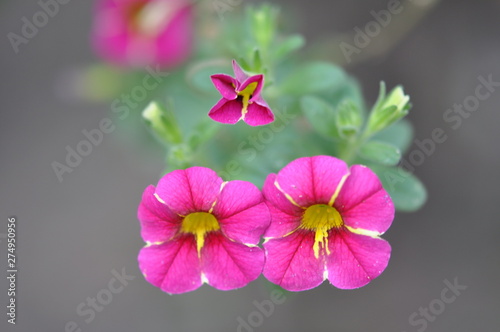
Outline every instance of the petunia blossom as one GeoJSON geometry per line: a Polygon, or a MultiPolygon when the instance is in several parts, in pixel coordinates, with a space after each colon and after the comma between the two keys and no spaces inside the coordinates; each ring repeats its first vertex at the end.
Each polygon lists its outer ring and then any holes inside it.
{"type": "Polygon", "coordinates": [[[215,121],[227,124],[234,124],[241,120],[252,126],[266,125],[274,121],[274,114],[262,97],[261,93],[264,86],[264,75],[260,74],[251,76],[247,75],[234,59],[232,63],[235,78],[225,74],[217,74],[210,76],[215,87],[220,93],[222,97],[216,105],[212,107],[208,114],[215,121]]]}
{"type": "Polygon", "coordinates": [[[301,157],[287,165],[277,174],[269,174],[264,185],[263,193],[271,213],[271,223],[264,236],[266,240],[263,246],[266,252],[266,262],[263,273],[268,280],[290,291],[300,291],[317,287],[327,278],[333,286],[343,289],[350,289],[362,287],[381,274],[388,264],[391,248],[387,242],[379,237],[391,226],[395,211],[391,198],[383,188],[379,179],[369,168],[357,164],[349,168],[344,161],[330,156],[301,157]]]}
{"type": "Polygon", "coordinates": [[[184,170],[177,170],[167,174],[161,179],[156,187],[151,185],[145,189],[138,211],[142,236],[147,245],[139,252],[139,266],[147,281],[168,293],[176,294],[194,290],[206,283],[220,290],[228,290],[242,287],[254,280],[261,274],[264,262],[264,251],[257,246],[270,221],[269,212],[261,192],[255,185],[244,181],[233,181],[225,182],[212,170],[202,167],[194,167],[184,170]]]}
{"type": "Polygon", "coordinates": [[[189,0],[98,0],[95,7],[92,41],[94,48],[101,57],[117,65],[134,67],[157,66],[164,68],[171,68],[179,65],[186,60],[191,53],[193,42],[193,8],[189,0]]]}

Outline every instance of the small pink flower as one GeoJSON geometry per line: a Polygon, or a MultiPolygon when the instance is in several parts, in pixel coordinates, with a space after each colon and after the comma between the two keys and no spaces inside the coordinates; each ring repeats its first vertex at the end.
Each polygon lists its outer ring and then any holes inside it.
{"type": "Polygon", "coordinates": [[[351,289],[361,287],[380,275],[387,265],[390,257],[391,247],[385,240],[379,238],[391,225],[395,212],[392,200],[382,186],[377,176],[369,169],[360,165],[354,165],[349,169],[344,161],[328,156],[317,156],[297,159],[286,166],[277,174],[270,174],[264,185],[263,192],[271,213],[271,224],[265,234],[266,263],[262,274],[269,280],[290,291],[300,291],[318,287],[326,278],[335,286],[342,289],[351,289]]]}
{"type": "Polygon", "coordinates": [[[241,181],[224,182],[213,170],[201,167],[194,167],[184,170],[177,170],[167,174],[160,180],[156,188],[151,185],[145,189],[138,211],[138,217],[141,223],[143,240],[148,243],[141,251],[138,258],[139,266],[147,281],[168,293],[181,293],[194,290],[206,283],[220,290],[228,290],[242,287],[254,280],[261,274],[264,262],[264,251],[257,246],[270,221],[269,211],[258,188],[249,182],[241,181]]]}
{"type": "Polygon", "coordinates": [[[188,0],[98,0],[95,9],[95,18],[92,36],[93,45],[97,53],[110,62],[124,66],[143,67],[149,65],[156,65],[166,68],[175,67],[185,61],[191,52],[193,41],[193,19],[192,6],[188,0]]]}
{"type": "Polygon", "coordinates": [[[261,92],[264,85],[264,75],[261,74],[252,76],[248,76],[240,67],[235,60],[232,61],[233,68],[236,78],[223,74],[212,75],[211,78],[214,85],[223,97],[207,114],[215,121],[228,124],[234,124],[241,120],[252,126],[266,125],[274,121],[274,115],[266,102],[262,99],[261,92]]]}

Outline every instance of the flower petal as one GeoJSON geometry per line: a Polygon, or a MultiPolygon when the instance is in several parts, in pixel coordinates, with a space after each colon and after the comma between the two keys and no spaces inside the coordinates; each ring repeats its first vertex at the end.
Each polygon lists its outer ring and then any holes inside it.
{"type": "Polygon", "coordinates": [[[346,225],[355,229],[359,229],[371,231],[381,234],[385,232],[390,226],[394,217],[395,209],[392,201],[388,193],[384,190],[380,181],[375,173],[368,168],[360,165],[355,165],[351,167],[351,174],[344,184],[334,205],[341,214],[346,225]]]}
{"type": "Polygon", "coordinates": [[[169,209],[167,205],[160,203],[154,195],[155,191],[155,187],[151,185],[144,190],[141,202],[138,209],[138,219],[140,220],[141,228],[141,234],[144,241],[151,243],[167,241],[173,237],[178,231],[182,222],[181,218],[169,209]]]}
{"type": "Polygon", "coordinates": [[[221,94],[225,99],[229,100],[233,100],[237,98],[237,94],[235,90],[238,83],[235,79],[228,75],[222,74],[216,74],[211,76],[211,79],[215,87],[221,94]]]}
{"type": "Polygon", "coordinates": [[[176,213],[183,216],[193,212],[207,212],[211,209],[219,194],[223,180],[213,170],[203,167],[192,167],[185,170],[177,170],[167,174],[160,180],[156,189],[156,194],[176,213]]]}
{"type": "Polygon", "coordinates": [[[346,163],[339,159],[328,156],[317,156],[313,157],[306,157],[297,159],[293,161],[286,166],[279,172],[276,180],[282,191],[286,194],[297,204],[303,207],[307,207],[313,204],[328,204],[336,192],[339,185],[341,185],[342,181],[349,173],[346,163]]]}
{"type": "Polygon", "coordinates": [[[243,107],[241,101],[237,99],[233,100],[221,99],[208,113],[209,117],[218,122],[228,124],[234,124],[241,120],[243,107]]]}
{"type": "Polygon", "coordinates": [[[157,51],[157,63],[165,67],[174,67],[179,65],[186,60],[192,52],[194,41],[194,12],[193,7],[189,2],[185,3],[180,2],[179,4],[170,4],[176,12],[167,26],[156,39],[157,51]]]}
{"type": "Polygon", "coordinates": [[[266,251],[266,262],[263,272],[264,276],[270,281],[290,291],[301,291],[310,289],[318,286],[325,280],[324,275],[325,264],[323,255],[320,255],[319,259],[315,258],[313,249],[315,233],[314,232],[298,230],[286,237],[278,239],[267,240],[264,244],[264,248],[266,251]]]}
{"type": "Polygon", "coordinates": [[[208,280],[208,284],[220,290],[228,290],[242,287],[254,280],[261,274],[264,263],[264,253],[262,249],[258,247],[249,247],[239,243],[233,242],[228,239],[220,232],[213,232],[208,234],[202,252],[202,267],[205,278],[208,280]]]}
{"type": "Polygon", "coordinates": [[[282,211],[273,205],[268,202],[267,204],[271,218],[271,222],[269,226],[264,234],[264,238],[276,238],[283,237],[287,235],[295,230],[300,226],[301,222],[301,217],[288,214],[282,211]]]}
{"type": "Polygon", "coordinates": [[[255,185],[249,182],[236,180],[229,182],[224,186],[214,207],[213,213],[219,221],[222,232],[232,240],[243,243],[255,245],[259,243],[261,236],[269,225],[270,219],[269,211],[265,203],[261,192],[255,185]]]}
{"type": "Polygon", "coordinates": [[[236,61],[237,60],[233,60],[232,63],[234,73],[236,77],[236,79],[240,84],[244,82],[249,76],[245,73],[236,61]]]}
{"type": "Polygon", "coordinates": [[[159,287],[167,293],[176,294],[187,292],[197,289],[202,285],[201,268],[193,235],[185,235],[178,238],[174,241],[170,241],[163,244],[144,247],[140,252],[138,257],[140,269],[144,275],[146,280],[155,286],[159,287]]]}
{"type": "Polygon", "coordinates": [[[266,231],[264,237],[269,238],[280,237],[284,236],[294,230],[300,225],[302,216],[304,209],[303,209],[292,204],[281,191],[279,191],[275,185],[276,174],[269,174],[265,182],[263,188],[263,193],[267,203],[271,217],[271,221],[270,225],[266,231]]]}
{"type": "Polygon", "coordinates": [[[260,74],[259,75],[255,75],[248,78],[243,82],[240,85],[237,90],[240,92],[246,89],[249,85],[253,83],[257,83],[257,84],[254,91],[253,90],[252,97],[249,101],[252,102],[257,99],[260,98],[260,94],[264,85],[264,75],[260,74]]]}
{"type": "Polygon", "coordinates": [[[388,242],[382,239],[352,233],[348,231],[331,231],[328,240],[328,247],[331,253],[326,257],[328,272],[328,278],[333,286],[343,289],[352,289],[361,287],[367,284],[373,279],[379,276],[387,266],[390,256],[391,248],[388,242]]]}
{"type": "Polygon", "coordinates": [[[270,108],[259,105],[257,103],[253,103],[248,105],[248,113],[246,113],[243,119],[248,125],[253,126],[259,126],[268,124],[274,122],[274,115],[270,108]]]}
{"type": "Polygon", "coordinates": [[[143,12],[141,5],[145,7],[154,1],[121,0],[121,1],[109,0],[96,1],[92,37],[92,42],[95,49],[103,58],[118,65],[129,66],[144,66],[149,65],[154,66],[158,65],[163,68],[177,66],[187,59],[191,53],[193,44],[193,13],[192,6],[185,1],[177,1],[165,4],[165,1],[159,1],[164,9],[161,24],[150,31],[145,31],[138,29],[135,23],[136,10],[143,12]]]}

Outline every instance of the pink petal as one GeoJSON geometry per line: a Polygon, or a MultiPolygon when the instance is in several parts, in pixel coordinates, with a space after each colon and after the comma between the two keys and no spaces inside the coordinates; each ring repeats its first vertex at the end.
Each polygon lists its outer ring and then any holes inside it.
{"type": "Polygon", "coordinates": [[[224,99],[233,100],[237,98],[237,94],[235,90],[238,83],[235,79],[228,75],[222,74],[216,74],[211,76],[211,79],[216,89],[220,92],[224,99]]]}
{"type": "Polygon", "coordinates": [[[154,40],[149,37],[140,36],[131,34],[127,43],[125,58],[127,64],[136,67],[141,67],[146,66],[150,64],[157,64],[157,46],[154,40]]]}
{"type": "Polygon", "coordinates": [[[282,191],[287,194],[299,205],[303,207],[307,207],[314,204],[328,204],[340,184],[343,177],[349,173],[346,163],[339,159],[328,156],[316,156],[314,157],[307,157],[296,159],[283,168],[278,174],[277,181],[282,191]]]}
{"type": "Polygon", "coordinates": [[[166,241],[172,238],[178,231],[182,221],[180,217],[174,213],[165,205],[159,202],[154,195],[155,191],[155,187],[151,185],[144,190],[141,202],[138,209],[138,218],[141,224],[141,234],[144,241],[152,243],[166,241]]]}
{"type": "Polygon", "coordinates": [[[191,54],[194,42],[194,27],[193,6],[183,0],[185,6],[178,11],[171,20],[168,25],[156,39],[155,42],[157,47],[156,62],[163,67],[175,67],[186,61],[191,54]]]}
{"type": "Polygon", "coordinates": [[[235,124],[241,119],[243,106],[240,100],[233,100],[221,99],[208,113],[209,117],[218,122],[228,124],[235,124]]]}
{"type": "Polygon", "coordinates": [[[92,44],[97,53],[106,60],[122,65],[126,64],[126,53],[130,37],[127,28],[127,23],[124,18],[119,9],[115,8],[116,4],[112,1],[101,1],[96,3],[96,7],[94,15],[94,21],[92,35],[92,44]]]}
{"type": "Polygon", "coordinates": [[[331,254],[326,257],[328,270],[328,278],[333,286],[343,289],[352,289],[362,287],[381,274],[388,264],[390,256],[391,250],[389,243],[382,239],[352,233],[348,231],[331,231],[328,241],[328,247],[331,254]]]}
{"type": "Polygon", "coordinates": [[[260,74],[259,75],[255,75],[250,77],[243,82],[241,84],[238,88],[239,93],[240,92],[247,88],[249,84],[256,83],[257,83],[257,85],[249,101],[252,102],[256,99],[260,97],[260,94],[264,85],[264,75],[260,74]]]}
{"type": "Polygon", "coordinates": [[[211,209],[219,194],[223,181],[213,170],[203,167],[192,167],[185,170],[177,170],[167,174],[160,180],[156,189],[156,194],[176,213],[183,216],[193,212],[207,212],[211,209]]]}
{"type": "Polygon", "coordinates": [[[264,263],[264,253],[262,249],[258,247],[250,247],[229,240],[221,232],[213,232],[208,234],[205,240],[205,244],[202,250],[202,262],[203,272],[210,285],[220,290],[228,290],[242,287],[254,280],[261,274],[264,263]]]}
{"type": "Polygon", "coordinates": [[[256,104],[266,108],[270,108],[268,104],[266,102],[262,97],[262,95],[254,95],[249,101],[256,104]]]}
{"type": "Polygon", "coordinates": [[[249,182],[241,181],[230,181],[223,187],[213,211],[219,222],[223,233],[231,239],[237,242],[254,245],[258,244],[263,233],[269,225],[270,219],[269,212],[262,195],[260,191],[256,186],[249,182]]]}
{"type": "Polygon", "coordinates": [[[286,237],[278,239],[274,239],[266,241],[263,246],[266,251],[266,262],[263,272],[264,276],[270,281],[290,291],[301,291],[311,289],[321,284],[324,280],[324,269],[325,263],[323,255],[320,255],[319,259],[315,258],[313,249],[315,233],[313,232],[298,230],[286,237]]]}
{"type": "Polygon", "coordinates": [[[244,121],[251,126],[259,126],[268,124],[274,121],[274,115],[272,111],[267,107],[260,106],[256,103],[248,104],[248,113],[245,114],[244,121]]]}
{"type": "Polygon", "coordinates": [[[142,35],[133,30],[128,17],[131,6],[150,1],[126,0],[119,1],[107,0],[96,1],[95,12],[95,18],[92,36],[92,42],[97,53],[107,60],[120,65],[133,66],[159,65],[165,68],[178,66],[191,54],[193,42],[193,13],[192,6],[186,1],[179,1],[171,6],[172,11],[175,11],[158,34],[154,35],[142,35]]]}
{"type": "Polygon", "coordinates": [[[249,76],[245,73],[236,61],[237,60],[233,60],[232,63],[234,73],[236,77],[236,79],[239,83],[243,83],[249,76]]]}
{"type": "Polygon", "coordinates": [[[388,193],[384,190],[380,181],[375,173],[365,166],[355,165],[351,167],[351,174],[347,179],[339,195],[334,204],[341,214],[346,225],[354,228],[358,228],[377,232],[380,234],[384,233],[390,226],[394,217],[395,209],[392,201],[388,193]]]}
{"type": "Polygon", "coordinates": [[[263,188],[263,193],[268,205],[271,216],[271,223],[264,236],[267,238],[280,237],[284,236],[294,230],[300,225],[302,216],[305,210],[294,205],[286,198],[282,192],[277,189],[274,183],[276,178],[276,174],[269,174],[265,182],[263,188]]]}
{"type": "Polygon", "coordinates": [[[159,287],[167,293],[176,294],[192,291],[200,287],[202,283],[200,263],[197,252],[195,240],[193,235],[185,235],[172,241],[159,245],[155,245],[143,248],[140,252],[138,257],[140,269],[144,275],[146,280],[155,286],[159,287]]]}
{"type": "Polygon", "coordinates": [[[270,203],[267,203],[271,218],[271,222],[264,235],[265,238],[276,238],[285,236],[295,230],[300,226],[301,222],[301,216],[296,216],[288,214],[282,211],[270,203]]]}

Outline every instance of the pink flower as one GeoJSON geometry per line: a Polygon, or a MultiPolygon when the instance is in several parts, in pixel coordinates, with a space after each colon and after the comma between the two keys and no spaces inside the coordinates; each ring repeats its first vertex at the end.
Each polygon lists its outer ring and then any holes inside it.
{"type": "Polygon", "coordinates": [[[215,121],[228,124],[234,124],[241,120],[252,126],[266,125],[274,121],[274,114],[261,96],[261,92],[264,85],[264,75],[261,74],[252,76],[246,75],[234,59],[233,62],[233,68],[236,78],[223,74],[212,75],[211,78],[214,85],[223,97],[207,114],[215,121]]]}
{"type": "Polygon", "coordinates": [[[192,6],[188,0],[98,0],[96,5],[92,39],[96,52],[105,59],[116,64],[126,66],[143,67],[149,65],[157,65],[163,67],[173,67],[177,66],[187,59],[191,52],[193,41],[193,19],[192,6]]]}
{"type": "Polygon", "coordinates": [[[184,170],[177,170],[167,174],[160,180],[156,188],[151,185],[145,189],[138,211],[138,217],[141,223],[143,240],[148,243],[140,252],[138,259],[140,268],[147,281],[168,293],[181,293],[194,290],[206,283],[220,290],[228,290],[242,287],[254,280],[261,274],[264,262],[264,251],[256,246],[270,221],[269,212],[259,189],[249,182],[239,181],[224,182],[213,170],[201,167],[194,167],[184,170]]]}
{"type": "Polygon", "coordinates": [[[391,250],[390,245],[378,236],[385,232],[391,224],[395,213],[392,201],[375,174],[369,169],[360,165],[355,165],[348,169],[346,163],[336,158],[327,156],[317,156],[297,159],[286,166],[277,174],[270,174],[264,185],[263,192],[271,213],[271,224],[265,234],[266,263],[262,274],[269,280],[290,291],[300,291],[314,288],[327,279],[335,286],[342,289],[351,289],[363,286],[380,275],[387,266],[391,250]]]}

